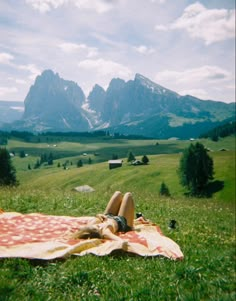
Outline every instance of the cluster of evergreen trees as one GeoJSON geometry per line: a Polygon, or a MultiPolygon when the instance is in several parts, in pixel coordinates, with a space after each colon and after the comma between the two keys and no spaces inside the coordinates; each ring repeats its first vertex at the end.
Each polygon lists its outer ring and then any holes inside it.
{"type": "Polygon", "coordinates": [[[218,141],[221,136],[221,138],[226,137],[231,135],[235,135],[236,131],[236,122],[234,121],[235,122],[230,122],[223,125],[217,127],[201,135],[200,138],[209,138],[213,140],[214,141],[218,141]]]}
{"type": "MultiPolygon", "coordinates": [[[[128,155],[127,162],[133,163],[132,162],[136,161],[135,155],[131,152],[130,151],[128,155]]],[[[146,165],[147,164],[149,163],[149,158],[145,155],[143,155],[143,157],[141,159],[142,164],[146,165]]]]}
{"type": "MultiPolygon", "coordinates": [[[[34,166],[34,170],[35,169],[39,168],[42,164],[46,163],[48,165],[53,165],[53,154],[51,153],[48,154],[44,153],[42,155],[41,153],[40,159],[37,160],[34,166]]],[[[32,169],[29,166],[27,167],[30,169],[32,169]]]]}
{"type": "MultiPolygon", "coordinates": [[[[180,159],[178,172],[180,181],[181,184],[188,189],[190,195],[195,196],[205,196],[209,193],[207,191],[209,182],[215,178],[213,177],[214,171],[214,164],[213,160],[209,155],[207,150],[202,143],[197,142],[195,145],[191,143],[189,147],[185,149],[180,159]]],[[[168,186],[163,182],[162,183],[159,192],[160,195],[165,196],[171,196],[168,186]]]]}
{"type": "Polygon", "coordinates": [[[200,196],[206,194],[207,186],[210,180],[213,180],[214,168],[213,160],[208,154],[208,152],[204,145],[198,142],[196,144],[192,144],[187,148],[185,150],[180,160],[179,170],[180,182],[185,188],[186,186],[191,195],[200,196]]]}

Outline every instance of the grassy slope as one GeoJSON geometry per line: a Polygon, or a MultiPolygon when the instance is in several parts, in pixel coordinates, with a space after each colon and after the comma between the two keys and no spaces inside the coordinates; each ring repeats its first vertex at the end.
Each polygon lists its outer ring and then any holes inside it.
{"type": "MultiPolygon", "coordinates": [[[[19,259],[4,260],[0,262],[1,271],[0,276],[0,300],[7,300],[151,300],[235,300],[234,276],[235,272],[233,263],[235,258],[235,219],[234,215],[235,189],[235,154],[232,139],[225,139],[219,143],[204,141],[205,145],[215,151],[210,153],[214,159],[215,173],[215,180],[224,181],[224,189],[215,193],[211,199],[198,199],[182,197],[184,190],[179,184],[178,177],[176,172],[183,143],[179,142],[171,149],[175,151],[172,155],[167,141],[161,143],[166,146],[166,154],[148,155],[151,163],[147,166],[129,166],[125,160],[122,168],[109,170],[106,162],[92,165],[85,164],[82,168],[77,168],[73,164],[67,171],[56,167],[56,161],[53,167],[45,167],[41,169],[28,171],[27,166],[29,160],[35,163],[35,157],[19,158],[14,158],[14,163],[17,167],[21,185],[16,189],[0,189],[0,207],[10,210],[25,212],[41,212],[50,214],[91,215],[102,210],[110,196],[115,190],[132,191],[135,198],[137,211],[141,211],[150,219],[160,225],[164,233],[176,241],[184,252],[185,258],[183,262],[173,262],[168,260],[157,258],[148,259],[128,256],[123,254],[99,258],[91,256],[80,258],[71,258],[66,260],[46,263],[28,261],[19,259]],[[97,190],[92,194],[79,194],[71,190],[74,186],[89,184],[97,190]],[[163,179],[169,188],[173,198],[163,198],[158,195],[160,185],[163,179]],[[178,221],[179,229],[171,232],[167,226],[172,217],[178,221]],[[233,151],[224,152],[216,151],[223,147],[233,151]]],[[[140,148],[140,142],[131,141],[127,148],[124,144],[116,144],[116,151],[123,145],[123,152],[127,153],[127,149],[133,150],[137,142],[136,149],[140,148]]],[[[107,155],[112,147],[108,142],[106,150],[103,142],[99,148],[96,144],[96,149],[107,155]]],[[[141,148],[148,150],[147,142],[142,142],[141,148]]],[[[66,151],[66,144],[62,145],[66,151]]],[[[185,146],[190,142],[184,142],[185,146]]],[[[69,160],[75,159],[71,156],[69,160]]]]}

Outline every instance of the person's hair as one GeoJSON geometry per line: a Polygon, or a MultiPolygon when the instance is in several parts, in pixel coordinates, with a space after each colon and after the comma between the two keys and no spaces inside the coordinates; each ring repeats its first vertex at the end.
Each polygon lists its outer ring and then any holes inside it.
{"type": "Polygon", "coordinates": [[[98,228],[93,226],[86,226],[75,232],[72,236],[72,238],[76,239],[77,238],[81,239],[96,238],[102,238],[102,235],[98,228]]]}

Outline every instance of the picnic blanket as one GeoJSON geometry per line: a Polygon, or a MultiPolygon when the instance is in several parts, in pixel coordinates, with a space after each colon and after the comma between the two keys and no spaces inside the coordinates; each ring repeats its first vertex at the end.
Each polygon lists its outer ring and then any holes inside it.
{"type": "Polygon", "coordinates": [[[169,238],[163,235],[159,227],[151,222],[141,218],[134,220],[134,230],[126,233],[118,233],[118,235],[127,242],[123,243],[119,241],[104,239],[72,239],[70,234],[76,232],[81,226],[85,226],[93,217],[89,217],[85,216],[81,217],[61,216],[46,215],[37,213],[25,214],[14,212],[6,212],[2,211],[0,214],[0,258],[5,258],[16,257],[34,259],[42,259],[49,260],[73,255],[82,256],[88,254],[103,256],[110,254],[116,250],[122,250],[126,252],[137,254],[141,256],[163,256],[174,260],[183,258],[183,254],[177,244],[169,238]]]}

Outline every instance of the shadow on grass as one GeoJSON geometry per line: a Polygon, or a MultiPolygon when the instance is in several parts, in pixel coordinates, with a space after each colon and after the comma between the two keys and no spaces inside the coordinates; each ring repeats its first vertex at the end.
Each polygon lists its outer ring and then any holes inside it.
{"type": "Polygon", "coordinates": [[[215,193],[223,189],[224,187],[224,181],[221,181],[218,180],[214,181],[208,184],[205,191],[205,195],[206,197],[210,197],[215,193]]]}
{"type": "Polygon", "coordinates": [[[211,182],[206,186],[204,190],[200,191],[197,193],[188,192],[184,193],[184,195],[190,197],[192,196],[201,198],[202,197],[210,198],[215,193],[223,189],[224,187],[224,181],[221,181],[217,180],[212,182],[211,182]]]}

